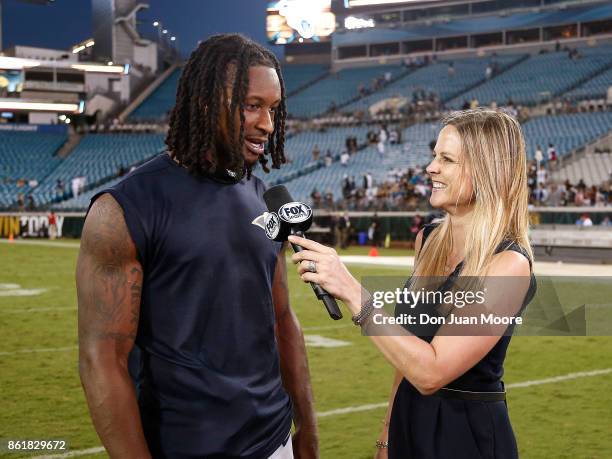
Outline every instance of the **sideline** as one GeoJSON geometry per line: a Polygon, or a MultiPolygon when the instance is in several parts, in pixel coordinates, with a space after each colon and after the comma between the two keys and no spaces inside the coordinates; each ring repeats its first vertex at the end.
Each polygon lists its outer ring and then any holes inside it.
{"type": "MultiPolygon", "coordinates": [[[[536,261],[534,264],[534,274],[553,276],[566,276],[577,277],[581,276],[594,277],[601,277],[612,276],[612,265],[567,263],[559,262],[540,262],[536,261]]],[[[395,267],[402,268],[412,268],[414,264],[414,256],[404,257],[381,257],[359,256],[346,255],[339,258],[346,264],[395,267]]]]}

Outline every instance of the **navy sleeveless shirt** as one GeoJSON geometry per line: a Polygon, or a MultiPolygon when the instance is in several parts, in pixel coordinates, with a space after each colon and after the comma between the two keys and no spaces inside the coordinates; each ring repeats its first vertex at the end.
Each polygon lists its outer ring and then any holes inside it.
{"type": "Polygon", "coordinates": [[[266,186],[256,177],[233,184],[193,176],[164,153],[139,167],[114,186],[93,197],[92,202],[103,193],[110,193],[124,210],[125,220],[144,271],[140,318],[136,342],[142,353],[140,375],[139,405],[144,432],[154,458],[170,458],[259,458],[268,457],[288,438],[292,421],[290,400],[282,385],[274,328],[275,320],[272,293],[272,281],[281,244],[269,240],[262,229],[250,223],[267,209],[262,198],[266,186]]]}

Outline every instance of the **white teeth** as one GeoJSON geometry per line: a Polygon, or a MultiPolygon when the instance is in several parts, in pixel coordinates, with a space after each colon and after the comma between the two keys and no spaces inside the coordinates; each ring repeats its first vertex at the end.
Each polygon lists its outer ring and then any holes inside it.
{"type": "Polygon", "coordinates": [[[264,144],[262,143],[255,143],[248,141],[246,141],[247,145],[251,148],[258,151],[263,151],[264,149],[264,144]]]}
{"type": "Polygon", "coordinates": [[[440,189],[446,188],[446,185],[439,182],[433,182],[433,188],[440,189]]]}

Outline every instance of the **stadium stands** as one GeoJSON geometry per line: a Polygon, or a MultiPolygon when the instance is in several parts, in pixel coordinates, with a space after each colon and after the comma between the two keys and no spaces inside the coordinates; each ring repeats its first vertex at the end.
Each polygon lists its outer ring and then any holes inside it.
{"type": "Polygon", "coordinates": [[[329,67],[325,65],[305,64],[297,65],[283,65],[282,68],[283,77],[285,84],[286,93],[291,94],[299,90],[305,86],[325,76],[329,71],[329,67]]]}
{"type": "Polygon", "coordinates": [[[280,169],[271,169],[270,174],[256,173],[269,184],[284,182],[322,166],[323,159],[328,149],[335,159],[345,148],[345,141],[348,136],[353,136],[357,138],[358,144],[364,144],[366,140],[367,126],[361,127],[331,128],[324,131],[308,131],[294,135],[286,140],[285,147],[285,153],[289,162],[280,169]],[[320,161],[314,161],[312,154],[315,145],[320,149],[320,161]]]}
{"type": "Polygon", "coordinates": [[[39,183],[62,161],[54,155],[66,141],[66,134],[60,134],[21,132],[0,132],[0,207],[6,208],[16,204],[18,193],[29,194],[33,190],[28,184],[32,179],[39,183]],[[20,179],[25,183],[18,187],[17,183],[20,179]]]}
{"type": "Polygon", "coordinates": [[[167,116],[169,111],[174,107],[176,98],[176,90],[181,73],[181,69],[179,68],[168,76],[168,78],[140,105],[129,115],[129,120],[137,122],[140,121],[163,121],[167,116]]]}
{"type": "Polygon", "coordinates": [[[571,91],[564,96],[572,100],[598,99],[607,97],[608,88],[612,86],[612,68],[611,68],[604,71],[571,91]]]}
{"type": "Polygon", "coordinates": [[[612,112],[596,112],[592,113],[565,114],[554,116],[547,116],[535,118],[523,124],[523,129],[526,140],[526,146],[528,158],[533,158],[536,147],[540,145],[545,151],[550,142],[554,145],[559,156],[563,156],[575,149],[599,137],[609,131],[612,125],[612,112]]]}
{"type": "Polygon", "coordinates": [[[612,66],[612,46],[601,46],[592,48],[582,48],[578,50],[580,56],[573,59],[564,51],[535,55],[515,66],[508,71],[465,93],[451,100],[447,105],[453,108],[459,108],[467,101],[476,99],[480,105],[488,105],[494,102],[504,104],[511,99],[514,103],[525,104],[533,104],[546,101],[565,92],[580,84],[587,79],[612,66]]]}
{"type": "Polygon", "coordinates": [[[380,155],[374,147],[370,146],[352,156],[347,166],[343,166],[340,162],[335,162],[329,167],[323,167],[290,181],[285,184],[295,199],[302,200],[309,202],[311,193],[315,186],[320,193],[332,192],[335,199],[341,198],[341,182],[344,175],[353,176],[356,180],[360,180],[364,174],[370,172],[377,183],[386,179],[388,171],[395,169],[405,169],[425,165],[430,157],[429,142],[437,137],[438,123],[424,123],[409,127],[402,132],[403,145],[388,145],[384,155],[380,155]]]}
{"type": "Polygon", "coordinates": [[[451,60],[440,60],[430,65],[423,67],[400,78],[379,91],[348,105],[341,110],[347,112],[358,110],[365,110],[373,104],[388,98],[399,97],[406,97],[410,102],[416,89],[420,89],[437,94],[440,100],[444,101],[465,91],[476,84],[485,81],[485,72],[488,65],[497,65],[501,71],[525,57],[518,55],[501,55],[476,58],[470,58],[451,60]]]}
{"type": "Polygon", "coordinates": [[[89,206],[90,201],[93,196],[99,192],[118,183],[123,178],[119,177],[111,180],[85,192],[76,197],[71,198],[51,206],[53,210],[72,211],[77,211],[85,209],[89,206]]]}
{"type": "Polygon", "coordinates": [[[612,172],[612,153],[600,153],[598,154],[586,154],[575,161],[569,164],[558,171],[553,173],[553,179],[559,182],[564,182],[567,180],[574,184],[578,183],[581,179],[586,186],[599,185],[610,179],[612,172]]]}
{"type": "Polygon", "coordinates": [[[359,96],[359,85],[370,88],[374,79],[383,77],[385,73],[389,72],[392,79],[396,78],[406,71],[399,65],[389,65],[385,66],[345,69],[330,75],[288,99],[288,110],[291,115],[300,118],[312,117],[326,112],[333,106],[339,107],[359,96]]]}
{"type": "Polygon", "coordinates": [[[57,198],[55,187],[57,180],[61,179],[69,190],[71,180],[76,177],[85,177],[87,186],[93,186],[103,181],[111,179],[117,176],[121,168],[128,169],[132,165],[137,164],[159,153],[164,147],[164,136],[160,134],[98,134],[86,136],[72,153],[56,167],[34,191],[33,195],[37,205],[43,205],[51,202],[57,198]]]}
{"type": "MultiPolygon", "coordinates": [[[[385,181],[388,170],[413,168],[426,165],[430,159],[429,143],[436,139],[439,128],[439,123],[423,123],[411,126],[403,130],[402,135],[403,144],[394,146],[388,145],[384,155],[379,155],[375,148],[369,147],[353,156],[346,167],[335,161],[330,167],[303,169],[303,174],[296,177],[283,168],[282,172],[263,178],[270,183],[270,178],[277,182],[284,182],[296,199],[308,200],[315,185],[320,193],[331,191],[337,200],[341,195],[341,182],[344,175],[353,176],[358,180],[369,171],[376,182],[385,181]]],[[[584,113],[541,117],[532,119],[522,126],[525,134],[528,157],[532,158],[537,144],[545,150],[549,143],[553,144],[558,154],[562,156],[608,132],[612,123],[612,111],[599,113],[584,113]]],[[[593,166],[588,182],[597,184],[606,179],[610,170],[605,162],[605,155],[594,155],[605,163],[597,165],[602,170],[596,174],[593,166]]],[[[299,141],[302,149],[300,166],[304,168],[310,158],[313,143],[309,139],[308,134],[302,134],[303,138],[299,141]]],[[[317,141],[322,153],[326,140],[320,136],[317,141]]],[[[368,128],[354,128],[365,134],[368,128]]],[[[581,178],[587,178],[586,174],[576,178],[576,182],[581,178]]],[[[335,133],[331,132],[325,135],[333,137],[335,133]]],[[[339,135],[337,143],[342,143],[339,135]]]]}

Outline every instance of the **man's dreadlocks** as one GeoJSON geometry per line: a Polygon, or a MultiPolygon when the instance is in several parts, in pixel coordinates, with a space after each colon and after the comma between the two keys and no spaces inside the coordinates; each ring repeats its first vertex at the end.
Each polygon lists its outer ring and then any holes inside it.
{"type": "MultiPolygon", "coordinates": [[[[239,34],[218,34],[201,43],[191,55],[183,70],[178,86],[175,106],[170,116],[169,129],[165,142],[174,159],[196,175],[213,175],[219,165],[241,178],[246,173],[249,178],[252,170],[245,162],[242,154],[244,141],[244,103],[249,87],[249,67],[259,65],[274,68],[280,81],[281,101],[274,119],[274,132],[269,136],[268,151],[272,161],[272,167],[277,169],[285,162],[284,149],[285,121],[286,117],[285,88],[278,61],[272,53],[260,45],[239,34]],[[226,117],[232,142],[226,156],[220,159],[221,147],[218,128],[220,117],[226,117]],[[235,114],[237,109],[240,117],[239,135],[236,140],[235,114]],[[228,111],[225,91],[227,86],[233,87],[228,111]],[[230,77],[234,78],[233,84],[227,81],[230,77]]],[[[263,155],[258,159],[265,172],[269,172],[268,161],[263,155]]]]}

